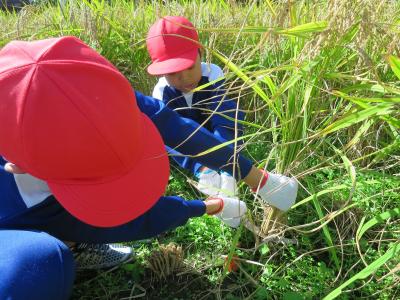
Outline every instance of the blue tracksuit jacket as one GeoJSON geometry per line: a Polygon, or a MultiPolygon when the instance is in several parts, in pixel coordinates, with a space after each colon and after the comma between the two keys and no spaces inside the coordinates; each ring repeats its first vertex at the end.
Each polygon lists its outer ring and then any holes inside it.
{"type": "MultiPolygon", "coordinates": [[[[244,117],[244,113],[237,108],[237,101],[227,98],[223,86],[224,81],[220,79],[224,76],[222,70],[217,65],[202,63],[201,66],[202,76],[198,86],[209,84],[205,88],[194,93],[184,93],[169,85],[165,77],[160,78],[153,91],[153,97],[161,100],[166,106],[175,111],[181,116],[192,120],[200,124],[205,122],[204,127],[210,132],[216,136],[228,141],[235,139],[235,129],[236,127],[238,137],[242,135],[243,131],[243,127],[241,123],[235,122],[235,119],[243,121],[244,117]]],[[[181,166],[195,173],[203,165],[196,159],[192,159],[189,157],[174,157],[175,161],[181,166]]],[[[176,149],[169,149],[170,154],[180,154],[176,149]]],[[[239,141],[239,145],[243,142],[239,141]]]]}

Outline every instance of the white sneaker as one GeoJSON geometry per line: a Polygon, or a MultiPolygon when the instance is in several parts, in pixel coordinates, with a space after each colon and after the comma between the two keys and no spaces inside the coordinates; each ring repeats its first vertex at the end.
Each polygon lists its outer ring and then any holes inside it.
{"type": "Polygon", "coordinates": [[[227,225],[233,228],[237,228],[240,225],[241,219],[246,213],[247,212],[247,208],[245,203],[236,198],[224,197],[218,197],[223,200],[224,205],[222,211],[214,215],[227,225]]]}
{"type": "Polygon", "coordinates": [[[237,195],[237,182],[234,177],[229,174],[225,172],[221,172],[221,176],[220,174],[221,180],[221,184],[220,188],[219,195],[223,197],[225,196],[230,197],[236,197],[237,195]]]}
{"type": "Polygon", "coordinates": [[[258,194],[264,202],[279,209],[283,211],[289,210],[291,206],[293,206],[296,200],[298,185],[297,181],[293,178],[288,177],[283,175],[268,173],[268,177],[266,183],[259,189],[258,194]]]}
{"type": "Polygon", "coordinates": [[[207,169],[204,171],[200,172],[197,176],[199,179],[197,186],[197,189],[204,194],[211,196],[217,195],[219,193],[221,182],[221,175],[217,172],[211,169],[207,169]]]}

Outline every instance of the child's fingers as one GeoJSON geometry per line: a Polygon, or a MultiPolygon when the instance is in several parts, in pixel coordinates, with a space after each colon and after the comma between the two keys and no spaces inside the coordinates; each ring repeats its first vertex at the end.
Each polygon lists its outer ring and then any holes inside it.
{"type": "Polygon", "coordinates": [[[25,171],[16,165],[12,163],[6,163],[4,167],[4,169],[8,172],[15,174],[22,174],[26,173],[25,171]]]}

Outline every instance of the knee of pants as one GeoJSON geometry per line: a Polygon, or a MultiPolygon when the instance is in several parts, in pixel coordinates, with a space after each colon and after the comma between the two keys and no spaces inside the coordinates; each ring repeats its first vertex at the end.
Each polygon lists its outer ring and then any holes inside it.
{"type": "Polygon", "coordinates": [[[72,254],[66,245],[59,240],[43,232],[15,230],[0,230],[0,299],[11,299],[15,300],[24,299],[40,300],[61,299],[68,299],[70,295],[75,275],[75,266],[72,254]]]}

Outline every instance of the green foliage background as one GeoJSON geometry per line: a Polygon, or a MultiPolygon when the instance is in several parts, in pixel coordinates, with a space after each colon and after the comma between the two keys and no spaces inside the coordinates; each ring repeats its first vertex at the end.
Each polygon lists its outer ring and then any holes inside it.
{"type": "MultiPolygon", "coordinates": [[[[341,298],[396,299],[400,297],[399,274],[400,140],[399,136],[400,68],[399,32],[400,28],[400,6],[397,1],[354,0],[298,1],[112,1],[37,1],[18,12],[0,12],[0,47],[13,39],[34,40],[55,36],[76,35],[114,63],[138,90],[150,95],[156,80],[145,72],[150,60],[145,49],[145,39],[148,28],[157,18],[166,15],[183,15],[190,19],[199,30],[200,38],[205,48],[204,59],[225,67],[229,97],[239,99],[241,109],[246,111],[246,154],[260,166],[296,177],[301,185],[297,204],[289,213],[285,237],[297,240],[297,244],[287,245],[262,242],[246,229],[232,230],[221,225],[217,219],[206,217],[190,220],[187,225],[151,241],[136,244],[137,257],[135,261],[116,270],[94,274],[79,274],[80,282],[76,284],[72,299],[128,299],[145,291],[144,298],[151,299],[323,299],[341,298]],[[184,249],[188,270],[165,280],[157,280],[146,266],[151,251],[170,241],[180,244],[184,249]],[[241,259],[240,270],[229,273],[224,267],[224,257],[233,254],[241,259]]],[[[193,181],[188,173],[174,168],[167,193],[194,199],[203,197],[190,185],[193,181]]],[[[256,223],[262,218],[262,210],[254,195],[244,186],[240,187],[240,197],[246,200],[256,223]]]]}

